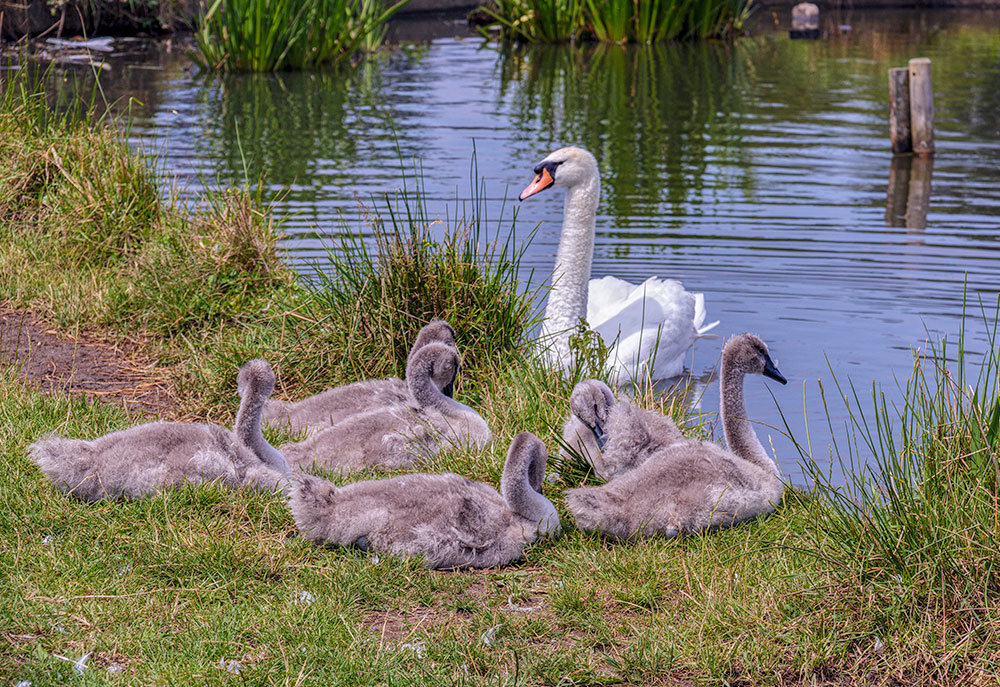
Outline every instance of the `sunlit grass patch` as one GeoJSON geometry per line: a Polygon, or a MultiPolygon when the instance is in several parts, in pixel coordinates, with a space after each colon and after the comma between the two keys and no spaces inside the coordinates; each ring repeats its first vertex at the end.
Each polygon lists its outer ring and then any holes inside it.
{"type": "Polygon", "coordinates": [[[831,536],[817,552],[856,576],[859,582],[875,584],[880,593],[895,596],[901,593],[955,610],[994,606],[1000,592],[996,553],[1000,548],[1000,501],[997,497],[1000,478],[1000,340],[996,335],[1000,305],[991,311],[980,309],[987,333],[987,349],[977,361],[971,358],[963,329],[954,347],[944,340],[915,353],[912,375],[899,383],[901,401],[892,403],[874,382],[866,399],[854,383],[843,384],[835,378],[838,399],[849,411],[848,433],[832,447],[834,460],[843,468],[841,486],[809,456],[805,463],[827,510],[818,515],[815,526],[831,536]]]}

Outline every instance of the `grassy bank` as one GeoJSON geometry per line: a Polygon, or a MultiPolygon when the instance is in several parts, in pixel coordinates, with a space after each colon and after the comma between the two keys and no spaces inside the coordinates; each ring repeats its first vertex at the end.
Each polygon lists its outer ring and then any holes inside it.
{"type": "MultiPolygon", "coordinates": [[[[995,581],[987,547],[996,549],[995,466],[997,458],[996,356],[985,361],[983,377],[961,377],[932,352],[915,367],[904,435],[892,411],[843,390],[857,417],[857,445],[888,446],[872,481],[849,483],[849,492],[824,483],[813,493],[790,491],[775,516],[711,536],[618,545],[578,533],[562,507],[561,482],[544,487],[564,518],[564,536],[529,548],[524,563],[502,570],[453,573],[428,572],[412,561],[312,546],[299,537],[280,498],[199,486],[132,503],[84,504],[58,494],[26,459],[25,446],[47,431],[90,437],[142,421],[114,407],[39,393],[6,370],[0,380],[0,570],[0,682],[35,684],[651,684],[992,684],[999,655],[995,581]],[[82,678],[72,662],[89,654],[82,678]]],[[[220,193],[187,210],[161,198],[151,173],[108,122],[50,114],[38,92],[21,80],[0,100],[0,151],[9,162],[0,172],[0,298],[46,314],[58,328],[91,330],[113,339],[137,339],[176,379],[182,415],[232,422],[236,371],[245,358],[262,355],[274,363],[285,395],[294,397],[361,376],[399,373],[407,341],[423,321],[435,315],[451,318],[467,362],[457,397],[481,410],[498,439],[487,452],[446,452],[432,466],[496,484],[508,440],[523,429],[538,433],[552,451],[572,382],[543,368],[531,355],[529,295],[515,289],[517,253],[512,224],[491,224],[478,203],[445,230],[429,229],[419,197],[401,197],[371,208],[380,231],[374,255],[350,239],[333,246],[327,279],[308,287],[282,266],[273,217],[254,191],[220,193]]],[[[649,393],[642,402],[653,408],[666,401],[649,393]]]]}

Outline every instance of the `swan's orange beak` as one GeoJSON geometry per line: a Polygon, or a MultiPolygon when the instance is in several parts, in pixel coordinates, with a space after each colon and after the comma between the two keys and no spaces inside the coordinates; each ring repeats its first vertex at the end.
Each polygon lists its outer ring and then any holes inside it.
{"type": "Polygon", "coordinates": [[[519,200],[522,201],[531,196],[536,194],[552,185],[555,181],[547,169],[543,168],[541,172],[535,178],[520,194],[519,200]]]}

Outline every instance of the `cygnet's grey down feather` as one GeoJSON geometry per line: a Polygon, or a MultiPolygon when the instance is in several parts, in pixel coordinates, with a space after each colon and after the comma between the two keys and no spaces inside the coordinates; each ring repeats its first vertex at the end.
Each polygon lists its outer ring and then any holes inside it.
{"type": "Polygon", "coordinates": [[[87,501],[140,497],[187,482],[218,482],[230,487],[248,486],[268,490],[284,487],[290,473],[288,463],[260,434],[260,412],[264,400],[274,389],[274,376],[266,360],[253,360],[242,366],[238,384],[242,396],[234,432],[212,424],[155,422],[112,433],[93,440],[69,439],[53,436],[42,439],[28,447],[30,457],[57,488],[87,501]]]}
{"type": "Polygon", "coordinates": [[[674,422],[669,418],[653,411],[641,409],[630,401],[624,400],[616,404],[613,394],[606,384],[596,379],[589,379],[576,384],[570,399],[571,414],[563,429],[563,441],[574,451],[591,465],[596,475],[605,481],[639,466],[650,455],[660,449],[684,438],[674,422]]]}
{"type": "Polygon", "coordinates": [[[640,466],[653,454],[685,438],[671,418],[651,410],[643,409],[628,399],[623,399],[610,409],[604,431],[606,441],[601,456],[601,469],[594,471],[606,481],[617,477],[640,466]]]}
{"type": "Polygon", "coordinates": [[[541,493],[547,455],[544,444],[530,433],[521,433],[511,444],[501,480],[501,494],[491,487],[454,474],[411,474],[383,480],[361,481],[340,488],[318,477],[302,474],[294,479],[289,500],[290,508],[299,531],[306,537],[319,543],[367,548],[398,555],[423,556],[426,565],[433,568],[490,567],[506,565],[520,558],[525,545],[542,536],[556,536],[560,530],[556,509],[541,493]]]}
{"type": "MultiPolygon", "coordinates": [[[[294,431],[315,431],[337,423],[353,415],[406,402],[410,396],[406,382],[396,377],[362,381],[330,389],[297,402],[287,402],[271,399],[266,402],[263,413],[263,421],[270,426],[289,428],[294,431]]],[[[456,348],[455,331],[445,320],[433,320],[421,329],[411,348],[409,359],[426,344],[434,342],[456,348]]],[[[450,388],[444,391],[451,396],[450,388]]]]}
{"type": "Polygon", "coordinates": [[[282,445],[281,450],[291,464],[304,468],[315,465],[343,473],[371,467],[406,467],[435,454],[444,448],[455,446],[486,446],[492,437],[489,427],[478,413],[444,394],[441,390],[451,386],[460,368],[458,352],[452,347],[437,343],[429,343],[412,356],[407,367],[406,380],[409,392],[407,401],[397,405],[352,416],[319,432],[304,441],[282,445]]]}
{"type": "Polygon", "coordinates": [[[680,441],[658,451],[637,467],[601,486],[572,489],[566,492],[567,504],[579,528],[586,531],[598,531],[622,539],[643,538],[658,534],[668,536],[727,527],[772,512],[781,498],[784,487],[777,466],[759,441],[746,415],[743,392],[744,374],[763,374],[785,384],[770,358],[765,344],[755,335],[743,334],[729,341],[723,351],[720,381],[723,425],[728,451],[712,442],[680,441]]]}
{"type": "Polygon", "coordinates": [[[564,460],[571,451],[592,466],[595,474],[603,477],[604,467],[602,451],[605,440],[604,430],[608,419],[608,414],[615,403],[615,398],[610,388],[600,380],[588,379],[580,382],[575,386],[570,398],[570,415],[564,424],[562,433],[563,445],[560,452],[564,460]]]}

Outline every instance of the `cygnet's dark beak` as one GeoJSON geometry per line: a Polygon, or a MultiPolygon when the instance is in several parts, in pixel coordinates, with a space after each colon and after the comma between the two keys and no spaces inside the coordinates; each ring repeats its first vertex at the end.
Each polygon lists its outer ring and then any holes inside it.
{"type": "Polygon", "coordinates": [[[787,380],[778,370],[769,356],[765,356],[765,365],[762,374],[782,384],[787,384],[787,380]]]}
{"type": "Polygon", "coordinates": [[[605,445],[607,441],[607,438],[605,433],[599,424],[595,424],[595,425],[591,430],[594,436],[596,442],[598,446],[599,450],[603,451],[605,445]]]}
{"type": "Polygon", "coordinates": [[[442,393],[449,398],[453,398],[454,388],[454,380],[452,380],[442,389],[442,393]]]}

